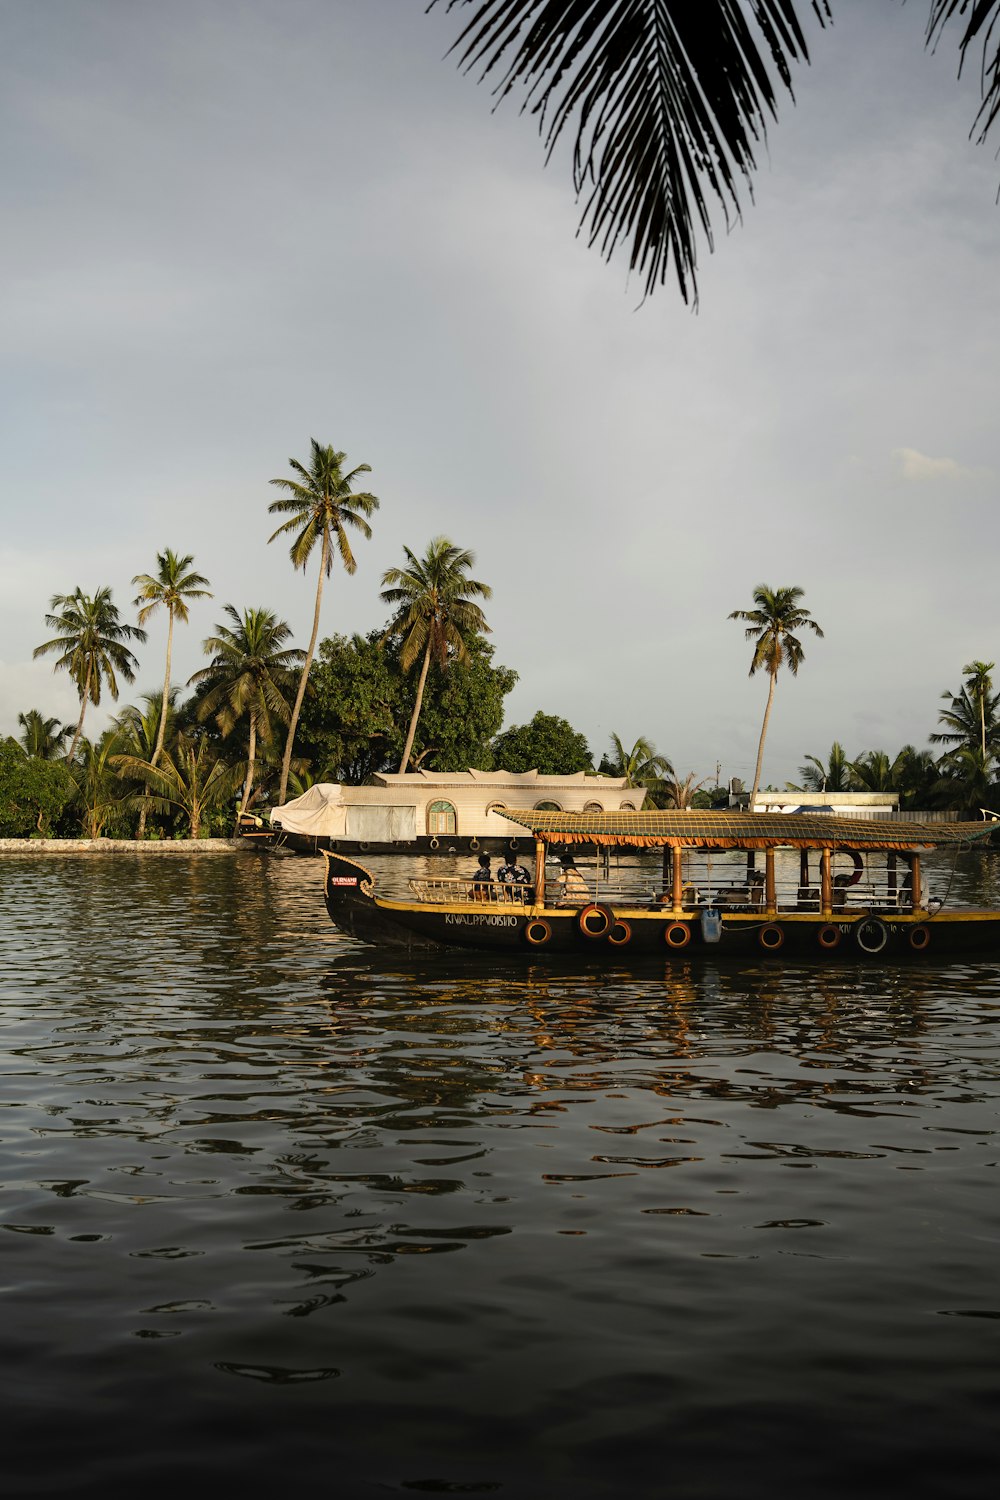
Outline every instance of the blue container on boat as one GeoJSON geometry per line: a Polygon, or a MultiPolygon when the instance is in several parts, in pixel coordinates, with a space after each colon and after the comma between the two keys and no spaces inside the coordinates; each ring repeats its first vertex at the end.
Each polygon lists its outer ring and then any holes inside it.
{"type": "Polygon", "coordinates": [[[712,905],[703,909],[700,916],[702,939],[704,943],[718,943],[722,935],[722,924],[720,910],[712,905]]]}

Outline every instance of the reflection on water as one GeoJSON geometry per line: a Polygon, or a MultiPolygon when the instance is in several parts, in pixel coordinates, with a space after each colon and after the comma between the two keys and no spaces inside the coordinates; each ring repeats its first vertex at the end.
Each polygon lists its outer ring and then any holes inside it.
{"type": "MultiPolygon", "coordinates": [[[[1,860],[0,997],[5,1035],[0,1225],[5,1305],[0,1337],[8,1373],[7,1493],[121,1494],[147,1475],[258,1487],[319,1482],[347,1496],[403,1491],[554,1496],[762,1496],[793,1487],[810,1496],[881,1495],[898,1489],[902,1454],[912,1495],[982,1496],[992,1479],[998,1375],[1000,979],[992,963],[899,968],[678,963],[586,974],[552,963],[384,957],[337,934],[322,909],[319,862],[238,855],[171,860],[34,858],[1,860]]],[[[953,877],[947,859],[929,877],[963,902],[1000,901],[993,858],[981,857],[953,877]]],[[[403,884],[413,864],[371,860],[377,874],[403,884]]]]}

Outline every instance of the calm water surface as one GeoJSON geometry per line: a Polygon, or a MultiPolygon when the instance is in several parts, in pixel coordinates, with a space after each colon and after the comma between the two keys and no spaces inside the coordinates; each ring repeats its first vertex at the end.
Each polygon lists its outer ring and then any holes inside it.
{"type": "MultiPolygon", "coordinates": [[[[0,1094],[0,1343],[5,1373],[3,1495],[117,1495],[180,1481],[263,1495],[305,1484],[342,1497],[418,1493],[561,1497],[945,1496],[992,1496],[1000,1450],[1000,975],[994,963],[897,968],[673,965],[589,976],[531,962],[398,961],[338,937],[321,906],[319,861],[232,856],[0,858],[0,1003],[5,1045],[0,1094]]],[[[952,887],[958,900],[997,895],[997,863],[984,858],[952,887]]]]}

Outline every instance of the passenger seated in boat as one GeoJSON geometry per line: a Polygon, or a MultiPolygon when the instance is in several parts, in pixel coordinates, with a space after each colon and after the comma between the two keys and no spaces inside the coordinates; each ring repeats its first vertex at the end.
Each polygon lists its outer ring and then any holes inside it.
{"type": "Polygon", "coordinates": [[[836,914],[843,913],[848,903],[847,889],[853,882],[852,877],[846,874],[839,874],[833,878],[832,910],[836,914]]]}
{"type": "MultiPolygon", "coordinates": [[[[527,870],[517,862],[516,856],[513,851],[509,851],[505,862],[497,871],[497,881],[506,886],[512,886],[524,887],[531,884],[531,878],[527,870]]],[[[504,893],[512,900],[524,899],[528,893],[523,890],[516,892],[512,890],[504,893]]]]}
{"type": "Polygon", "coordinates": [[[489,894],[485,887],[493,885],[493,877],[491,871],[491,860],[489,854],[481,853],[478,857],[478,868],[472,879],[472,899],[485,902],[489,900],[489,894]]]}
{"type": "Polygon", "coordinates": [[[584,878],[576,866],[573,857],[567,854],[561,857],[562,872],[557,881],[558,895],[558,905],[573,905],[584,904],[590,900],[590,890],[584,878]]]}

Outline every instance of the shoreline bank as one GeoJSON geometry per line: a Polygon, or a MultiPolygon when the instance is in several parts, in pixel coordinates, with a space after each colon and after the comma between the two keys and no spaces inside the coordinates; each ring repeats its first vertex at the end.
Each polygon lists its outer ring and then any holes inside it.
{"type": "Polygon", "coordinates": [[[113,854],[164,855],[193,853],[206,854],[245,852],[249,847],[245,840],[234,838],[222,839],[216,838],[176,840],[133,840],[100,838],[96,839],[0,839],[0,854],[93,854],[104,855],[113,854]]]}

